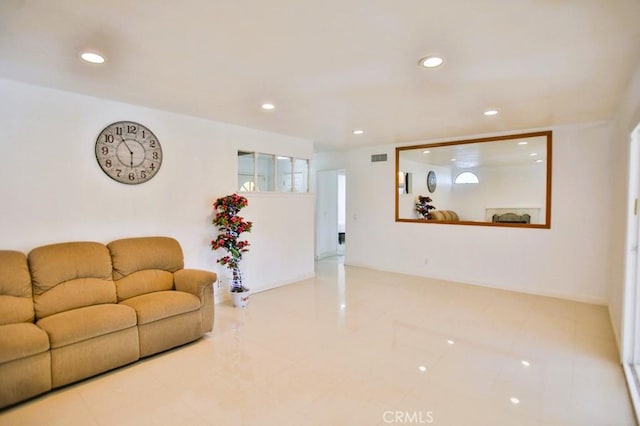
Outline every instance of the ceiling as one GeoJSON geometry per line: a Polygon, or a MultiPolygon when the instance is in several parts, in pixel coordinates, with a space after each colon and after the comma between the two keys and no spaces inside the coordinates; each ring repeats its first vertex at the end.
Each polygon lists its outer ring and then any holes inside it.
{"type": "Polygon", "coordinates": [[[153,0],[1,0],[0,5],[0,77],[313,140],[318,151],[508,131],[610,119],[640,58],[640,0],[447,0],[182,0],[176,3],[153,0]],[[83,63],[78,57],[82,49],[94,49],[104,54],[108,60],[100,66],[83,63]],[[439,68],[429,69],[418,66],[419,58],[436,53],[446,60],[439,68]],[[486,109],[497,109],[499,114],[490,118],[482,114],[486,109]],[[277,107],[267,112],[259,106],[268,101],[277,107]],[[363,129],[363,135],[353,135],[353,129],[363,129]]]}
{"type": "Polygon", "coordinates": [[[504,167],[523,166],[545,167],[547,158],[547,136],[528,136],[502,140],[479,142],[473,140],[467,141],[462,141],[458,144],[440,146],[424,145],[418,148],[404,147],[400,152],[400,165],[402,169],[402,161],[407,161],[449,168],[504,167]]]}

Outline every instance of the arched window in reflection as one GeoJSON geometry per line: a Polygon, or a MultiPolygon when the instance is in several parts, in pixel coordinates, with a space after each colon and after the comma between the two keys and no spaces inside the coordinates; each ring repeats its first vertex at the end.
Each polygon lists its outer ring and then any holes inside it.
{"type": "Polygon", "coordinates": [[[475,184],[479,183],[479,179],[478,179],[477,175],[472,172],[467,171],[461,173],[455,178],[454,183],[457,184],[475,184]]]}

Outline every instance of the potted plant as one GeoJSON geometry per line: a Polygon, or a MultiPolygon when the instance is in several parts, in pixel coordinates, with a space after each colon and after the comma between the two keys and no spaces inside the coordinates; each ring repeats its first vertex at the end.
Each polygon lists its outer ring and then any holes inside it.
{"type": "Polygon", "coordinates": [[[430,204],[433,200],[430,197],[426,196],[419,195],[418,200],[415,204],[415,208],[420,218],[427,220],[431,218],[431,214],[428,212],[436,207],[430,204]]]}
{"type": "Polygon", "coordinates": [[[248,297],[249,289],[244,286],[242,280],[242,275],[239,266],[243,253],[248,252],[250,245],[248,241],[239,239],[240,235],[245,232],[250,232],[252,228],[252,222],[246,220],[238,214],[240,210],[248,205],[248,199],[235,193],[217,199],[213,205],[215,213],[212,223],[216,226],[218,233],[217,237],[211,241],[211,246],[212,250],[222,249],[226,251],[226,255],[217,259],[217,263],[225,266],[232,272],[232,278],[230,284],[230,290],[234,306],[239,307],[245,307],[248,302],[248,297]]]}

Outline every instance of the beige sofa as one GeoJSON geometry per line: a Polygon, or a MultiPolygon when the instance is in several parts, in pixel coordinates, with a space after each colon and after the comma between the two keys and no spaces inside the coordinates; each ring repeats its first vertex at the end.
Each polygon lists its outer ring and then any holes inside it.
{"type": "Polygon", "coordinates": [[[430,220],[432,221],[455,222],[459,221],[459,217],[455,211],[447,210],[434,210],[430,212],[430,220]]]}
{"type": "Polygon", "coordinates": [[[95,242],[72,242],[49,245],[34,249],[27,255],[14,251],[0,251],[0,409],[55,388],[131,363],[139,359],[195,340],[213,328],[214,309],[213,300],[213,284],[217,278],[213,272],[184,268],[182,251],[178,241],[167,237],[144,237],[118,240],[105,245],[95,242]]]}

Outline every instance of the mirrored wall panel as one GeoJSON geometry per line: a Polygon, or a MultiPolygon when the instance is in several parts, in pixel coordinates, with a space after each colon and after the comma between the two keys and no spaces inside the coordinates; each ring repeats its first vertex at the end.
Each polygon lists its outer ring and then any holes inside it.
{"type": "Polygon", "coordinates": [[[396,191],[395,195],[396,221],[407,222],[540,228],[550,228],[551,218],[551,183],[552,131],[545,131],[522,134],[400,147],[396,148],[396,191]]]}

